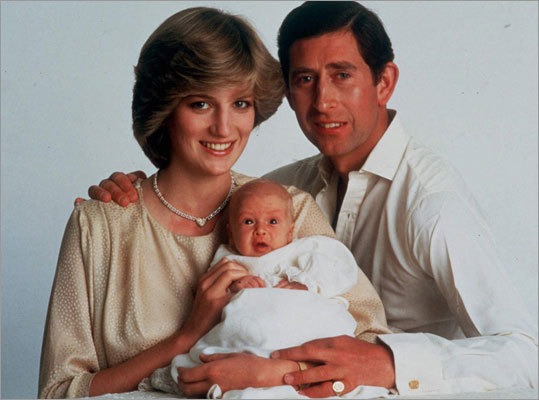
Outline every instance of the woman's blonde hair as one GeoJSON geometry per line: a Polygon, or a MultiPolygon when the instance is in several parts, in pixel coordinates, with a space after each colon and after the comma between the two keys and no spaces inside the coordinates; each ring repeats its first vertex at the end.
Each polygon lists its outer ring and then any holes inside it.
{"type": "Polygon", "coordinates": [[[248,83],[253,88],[255,113],[255,127],[275,113],[282,101],[285,89],[278,61],[273,58],[249,23],[237,16],[228,14],[219,10],[205,7],[188,8],[175,14],[162,23],[148,39],[142,48],[135,72],[135,83],[133,91],[132,114],[134,135],[147,156],[156,167],[165,169],[170,159],[170,139],[166,121],[182,99],[190,92],[206,91],[248,83]]]}

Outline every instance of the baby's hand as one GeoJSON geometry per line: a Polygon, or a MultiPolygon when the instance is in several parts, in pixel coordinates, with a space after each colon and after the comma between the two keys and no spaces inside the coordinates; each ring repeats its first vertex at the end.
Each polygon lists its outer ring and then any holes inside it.
{"type": "Polygon", "coordinates": [[[243,289],[252,288],[263,288],[266,286],[264,281],[260,278],[256,276],[248,275],[237,280],[233,281],[228,290],[232,293],[236,293],[243,289]]]}
{"type": "Polygon", "coordinates": [[[286,279],[282,279],[275,287],[276,288],[280,288],[298,290],[308,290],[308,287],[300,283],[296,282],[290,282],[286,279]]]}

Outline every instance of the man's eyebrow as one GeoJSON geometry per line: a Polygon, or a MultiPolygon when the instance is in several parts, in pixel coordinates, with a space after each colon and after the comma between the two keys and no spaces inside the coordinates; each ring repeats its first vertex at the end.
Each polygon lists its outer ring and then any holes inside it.
{"type": "Polygon", "coordinates": [[[314,69],[312,69],[304,67],[296,67],[298,68],[293,68],[291,72],[293,76],[294,75],[305,73],[313,73],[314,71],[314,69]]]}
{"type": "MultiPolygon", "coordinates": [[[[348,70],[357,70],[358,68],[357,66],[347,61],[343,61],[339,62],[335,62],[329,63],[324,66],[325,69],[348,70]]],[[[310,68],[304,67],[296,67],[291,70],[292,75],[296,75],[306,73],[311,73],[316,72],[315,70],[310,68]]]]}
{"type": "Polygon", "coordinates": [[[357,66],[347,61],[344,61],[340,62],[336,62],[330,63],[325,66],[326,69],[330,69],[349,70],[357,70],[357,66]]]}

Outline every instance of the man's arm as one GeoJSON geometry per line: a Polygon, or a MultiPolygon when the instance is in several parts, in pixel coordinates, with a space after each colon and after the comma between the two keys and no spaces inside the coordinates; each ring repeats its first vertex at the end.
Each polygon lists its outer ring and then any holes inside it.
{"type": "Polygon", "coordinates": [[[397,378],[396,385],[400,394],[429,393],[449,393],[483,391],[512,387],[537,387],[537,355],[536,328],[500,260],[488,228],[475,203],[463,200],[457,193],[448,192],[431,195],[421,201],[411,214],[407,224],[407,247],[410,257],[419,269],[433,280],[433,286],[442,295],[466,338],[451,341],[429,333],[409,333],[386,335],[379,337],[393,350],[397,378]]]}
{"type": "Polygon", "coordinates": [[[301,359],[301,357],[315,357],[326,366],[318,376],[295,373],[290,374],[296,384],[319,382],[307,395],[329,395],[331,390],[330,380],[335,380],[341,367],[346,369],[347,355],[371,366],[372,371],[365,371],[359,366],[350,371],[344,382],[383,385],[388,364],[395,364],[396,386],[400,394],[452,393],[482,391],[513,387],[537,387],[537,351],[536,330],[501,264],[488,231],[480,215],[455,195],[440,194],[425,200],[408,221],[408,247],[417,267],[433,279],[433,288],[441,293],[467,338],[452,340],[426,333],[403,333],[378,336],[392,351],[393,359],[381,357],[382,349],[373,347],[371,352],[351,342],[346,345],[328,338],[309,345],[310,350],[303,346],[277,354],[279,358],[301,359]],[[322,356],[328,347],[333,349],[331,357],[322,356]]]}

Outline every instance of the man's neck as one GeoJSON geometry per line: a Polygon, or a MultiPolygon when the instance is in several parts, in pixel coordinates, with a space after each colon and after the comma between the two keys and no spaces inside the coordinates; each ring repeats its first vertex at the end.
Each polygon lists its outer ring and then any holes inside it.
{"type": "Polygon", "coordinates": [[[347,154],[333,157],[328,157],[336,171],[345,185],[347,185],[349,172],[359,170],[363,166],[369,155],[381,138],[389,126],[390,118],[386,109],[385,109],[380,114],[380,118],[375,129],[364,143],[353,151],[347,154]]]}

